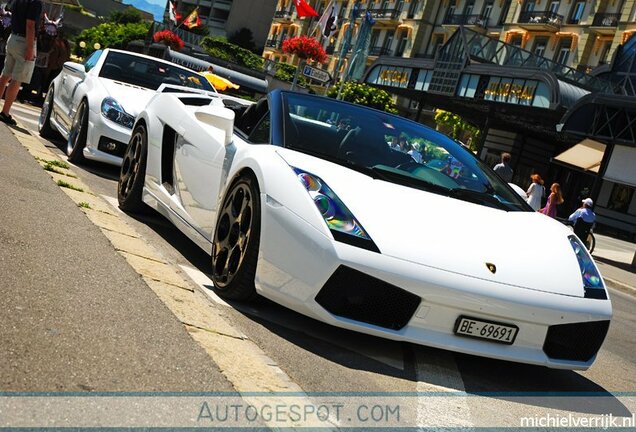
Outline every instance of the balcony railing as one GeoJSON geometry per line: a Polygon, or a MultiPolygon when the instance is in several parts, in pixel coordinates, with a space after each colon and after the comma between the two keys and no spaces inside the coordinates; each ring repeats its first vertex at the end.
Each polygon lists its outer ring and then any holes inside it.
{"type": "Polygon", "coordinates": [[[389,19],[393,20],[398,19],[402,11],[401,9],[393,8],[384,8],[380,9],[369,9],[367,10],[375,20],[389,19]]]}
{"type": "Polygon", "coordinates": [[[551,11],[522,11],[519,16],[518,23],[543,24],[549,24],[554,26],[559,27],[563,22],[564,17],[551,11]]]}
{"type": "Polygon", "coordinates": [[[456,14],[452,15],[447,15],[444,19],[443,24],[452,25],[461,25],[476,26],[486,28],[488,23],[488,18],[480,15],[473,15],[456,14]]]}
{"type": "Polygon", "coordinates": [[[596,13],[593,20],[592,26],[599,27],[616,27],[620,19],[620,13],[596,13]]]}
{"type": "Polygon", "coordinates": [[[392,52],[391,51],[388,47],[372,47],[371,49],[370,47],[369,55],[374,56],[388,55],[392,52]]]}
{"type": "Polygon", "coordinates": [[[280,48],[282,45],[282,40],[276,39],[268,39],[266,42],[266,47],[276,48],[280,48]]]}
{"type": "Polygon", "coordinates": [[[274,17],[274,18],[283,19],[291,19],[292,13],[292,11],[288,10],[279,10],[275,12],[274,17]]]}

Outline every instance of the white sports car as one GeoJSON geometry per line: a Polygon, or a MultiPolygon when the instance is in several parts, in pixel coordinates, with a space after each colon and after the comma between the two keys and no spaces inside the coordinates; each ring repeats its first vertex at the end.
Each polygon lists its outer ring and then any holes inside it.
{"type": "Polygon", "coordinates": [[[96,51],[82,63],[66,62],[61,72],[52,82],[48,90],[40,115],[38,128],[41,135],[48,138],[58,132],[67,140],[67,155],[70,162],[80,162],[85,158],[120,166],[127,143],[130,138],[135,118],[161,86],[172,88],[185,87],[215,93],[214,89],[206,79],[193,71],[166,61],[133,52],[110,49],[96,51]]]}
{"type": "Polygon", "coordinates": [[[433,130],[397,116],[332,99],[277,90],[245,110],[225,108],[217,98],[170,93],[158,94],[138,116],[121,170],[118,191],[119,204],[124,211],[138,212],[148,205],[162,214],[211,256],[215,292],[228,299],[249,300],[258,294],[316,319],[338,326],[374,335],[483,356],[566,369],[586,369],[592,364],[608,330],[612,309],[604,283],[589,253],[566,226],[529,208],[524,200],[476,157],[454,141],[433,130]],[[421,164],[389,144],[402,138],[422,155],[421,164]],[[444,160],[443,166],[429,167],[426,162],[444,160]]]}

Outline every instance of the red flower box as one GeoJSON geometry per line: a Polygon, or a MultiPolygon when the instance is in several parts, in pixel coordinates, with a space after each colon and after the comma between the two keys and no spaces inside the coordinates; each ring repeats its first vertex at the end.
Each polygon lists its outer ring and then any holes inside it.
{"type": "Polygon", "coordinates": [[[316,39],[305,36],[297,36],[283,41],[282,49],[284,53],[293,54],[304,60],[312,60],[321,63],[327,63],[327,55],[324,49],[316,39]]]}
{"type": "Polygon", "coordinates": [[[168,30],[165,30],[154,33],[153,38],[154,42],[163,43],[173,49],[178,51],[184,48],[185,44],[183,40],[179,36],[172,32],[168,30]]]}

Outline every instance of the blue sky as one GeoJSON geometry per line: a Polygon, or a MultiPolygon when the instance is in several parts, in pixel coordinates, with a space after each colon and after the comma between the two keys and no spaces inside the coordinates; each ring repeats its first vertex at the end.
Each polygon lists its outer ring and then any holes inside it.
{"type": "Polygon", "coordinates": [[[133,5],[138,8],[154,14],[155,20],[159,21],[163,21],[163,12],[166,6],[167,0],[124,0],[123,3],[133,5]]]}

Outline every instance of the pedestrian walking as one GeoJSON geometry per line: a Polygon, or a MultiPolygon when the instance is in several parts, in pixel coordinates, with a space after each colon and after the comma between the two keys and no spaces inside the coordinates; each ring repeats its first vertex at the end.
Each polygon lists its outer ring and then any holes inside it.
{"type": "Polygon", "coordinates": [[[527,196],[527,203],[536,211],[540,210],[541,204],[541,200],[545,194],[545,190],[543,184],[544,182],[539,174],[534,174],[530,176],[532,183],[526,192],[527,196]]]}
{"type": "Polygon", "coordinates": [[[563,203],[564,201],[559,183],[553,183],[550,189],[551,192],[547,200],[547,205],[538,211],[542,213],[553,218],[556,218],[557,210],[557,206],[563,203]]]}
{"type": "Polygon", "coordinates": [[[509,164],[512,156],[508,153],[505,152],[501,154],[501,161],[499,164],[495,165],[493,169],[505,182],[510,183],[512,182],[513,175],[513,171],[509,164]]]}
{"type": "Polygon", "coordinates": [[[42,0],[12,0],[9,4],[12,15],[12,30],[7,42],[5,62],[0,79],[0,98],[4,95],[5,101],[0,114],[0,121],[10,125],[17,125],[10,113],[11,107],[16,98],[22,83],[30,83],[35,68],[37,27],[40,23],[42,11],[42,0]]]}

